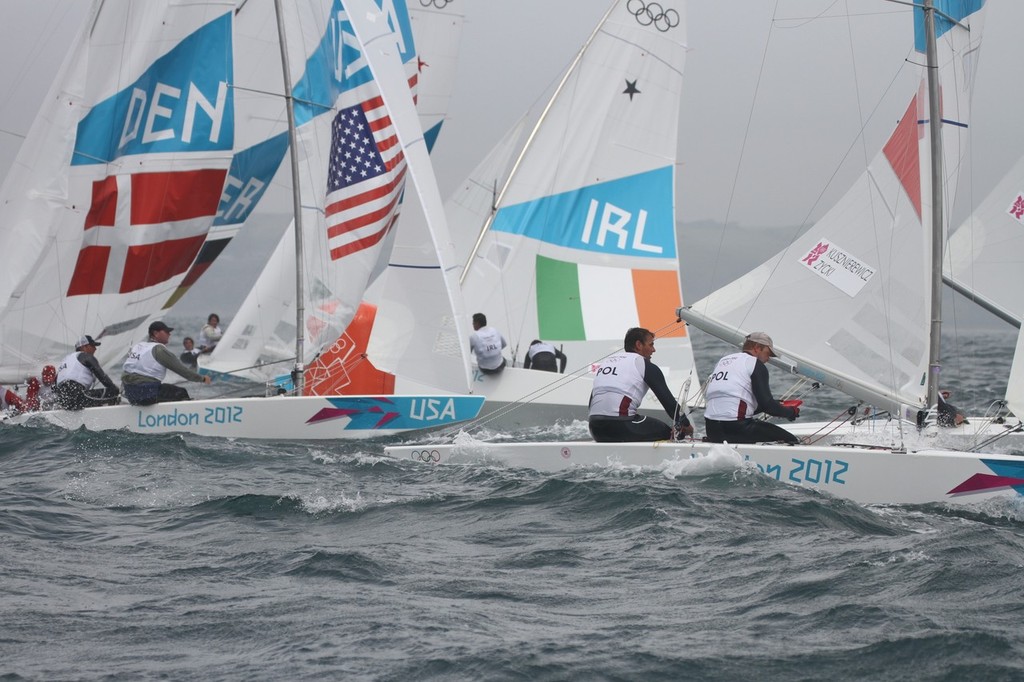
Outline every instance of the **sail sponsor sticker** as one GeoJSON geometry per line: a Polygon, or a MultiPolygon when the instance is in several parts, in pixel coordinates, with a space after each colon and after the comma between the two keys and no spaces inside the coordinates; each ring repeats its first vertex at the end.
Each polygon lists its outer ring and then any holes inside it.
{"type": "Polygon", "coordinates": [[[1024,224],[1024,194],[1018,193],[1010,207],[1008,209],[1008,213],[1018,222],[1024,224]]]}
{"type": "Polygon", "coordinates": [[[829,240],[821,239],[801,258],[801,263],[822,278],[851,297],[855,297],[871,279],[877,270],[862,259],[829,240]]]}

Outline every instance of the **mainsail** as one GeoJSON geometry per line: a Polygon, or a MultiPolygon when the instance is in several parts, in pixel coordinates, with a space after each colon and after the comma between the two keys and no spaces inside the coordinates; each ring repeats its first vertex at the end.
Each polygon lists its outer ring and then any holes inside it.
{"type": "Polygon", "coordinates": [[[616,2],[564,76],[511,169],[485,177],[474,174],[465,189],[479,193],[498,187],[497,204],[476,202],[477,212],[466,210],[472,201],[466,194],[453,200],[462,204],[452,228],[465,268],[461,286],[468,310],[485,312],[489,322],[506,334],[515,360],[521,361],[533,338],[563,346],[571,368],[586,367],[620,347],[627,328],[644,325],[658,336],[658,362],[668,373],[671,386],[679,385],[692,374],[694,363],[689,339],[673,313],[681,300],[675,205],[677,133],[686,53],[686,21],[682,2],[661,3],[658,14],[635,10],[633,2],[616,2]]]}
{"type": "Polygon", "coordinates": [[[15,381],[38,373],[41,366],[66,353],[85,331],[104,339],[100,361],[111,361],[125,351],[130,334],[172,294],[197,256],[216,217],[234,146],[234,102],[229,85],[233,80],[232,29],[233,1],[176,4],[115,0],[97,4],[67,59],[0,193],[1,244],[5,259],[4,278],[0,288],[0,381],[15,381]]]}
{"type": "MultiPolygon", "coordinates": [[[[891,89],[895,96],[903,98],[905,110],[891,136],[844,197],[816,223],[786,249],[751,272],[680,312],[688,322],[725,339],[736,340],[753,331],[768,330],[793,370],[876,405],[890,407],[898,414],[902,406],[926,408],[931,318],[932,182],[923,58],[912,52],[905,66],[915,72],[907,90],[891,89]]],[[[935,190],[946,204],[955,195],[968,137],[970,90],[981,40],[981,2],[938,2],[934,4],[958,23],[940,19],[937,32],[938,77],[941,96],[943,174],[935,190]]],[[[924,49],[923,26],[915,11],[917,50],[924,49]]]]}
{"type": "MultiPolygon", "coordinates": [[[[210,370],[264,381],[284,372],[283,360],[289,357],[295,336],[294,300],[290,284],[295,279],[293,226],[289,226],[212,357],[202,365],[210,370]]],[[[415,59],[403,52],[406,63],[416,65],[417,110],[427,145],[433,145],[441,129],[455,80],[457,53],[463,19],[458,7],[447,3],[442,8],[411,6],[409,12],[416,50],[415,59]]],[[[418,200],[404,202],[399,229],[390,229],[377,246],[377,257],[368,274],[370,282],[379,275],[390,256],[393,240],[418,226],[426,236],[426,247],[433,257],[435,250],[418,200]]],[[[314,298],[307,303],[307,326],[318,330],[325,342],[346,319],[335,316],[341,302],[328,294],[322,281],[313,281],[314,298]]],[[[448,295],[441,289],[440,298],[430,298],[422,308],[423,312],[434,311],[447,319],[456,363],[443,367],[446,371],[423,383],[429,387],[452,386],[452,378],[465,374],[451,310],[445,303],[448,295]]],[[[315,351],[332,354],[347,336],[337,333],[330,344],[323,344],[315,351]]],[[[352,392],[346,378],[337,376],[336,389],[352,392]]],[[[377,298],[380,285],[365,294],[372,300],[377,298]]],[[[417,296],[416,289],[403,292],[405,300],[417,296]]],[[[345,367],[341,372],[350,372],[353,368],[345,367]]]]}

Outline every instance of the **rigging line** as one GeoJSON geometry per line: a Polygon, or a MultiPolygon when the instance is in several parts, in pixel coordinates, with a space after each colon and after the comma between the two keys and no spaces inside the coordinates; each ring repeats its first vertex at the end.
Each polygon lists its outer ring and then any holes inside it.
{"type": "MultiPolygon", "coordinates": [[[[249,366],[237,368],[229,370],[214,370],[219,374],[233,374],[247,370],[252,369],[290,362],[293,362],[296,358],[292,357],[278,360],[259,362],[249,366]]],[[[199,369],[204,369],[201,365],[199,369]]]]}
{"type": "Polygon", "coordinates": [[[802,438],[805,444],[814,444],[828,437],[845,424],[850,421],[851,416],[848,410],[844,410],[837,414],[828,422],[816,431],[802,438]],[[847,415],[842,420],[838,419],[843,415],[847,415]]]}
{"type": "Polygon", "coordinates": [[[717,251],[715,255],[710,278],[713,292],[717,276],[719,263],[721,263],[725,240],[725,233],[728,226],[739,182],[739,177],[750,134],[756,104],[767,61],[768,47],[771,41],[771,37],[775,17],[778,11],[779,0],[776,0],[773,12],[773,20],[770,24],[767,36],[764,45],[757,79],[741,141],[739,158],[737,159],[736,168],[731,185],[717,251]]]}
{"type": "Polygon", "coordinates": [[[497,419],[508,415],[542,397],[578,379],[583,378],[589,368],[582,368],[571,373],[562,375],[557,379],[531,392],[515,401],[475,419],[467,423],[454,424],[445,431],[451,432],[456,431],[469,431],[476,430],[497,419]]]}

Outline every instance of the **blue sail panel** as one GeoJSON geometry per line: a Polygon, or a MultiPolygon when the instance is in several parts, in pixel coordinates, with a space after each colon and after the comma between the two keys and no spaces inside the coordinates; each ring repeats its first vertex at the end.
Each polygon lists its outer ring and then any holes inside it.
{"type": "Polygon", "coordinates": [[[676,258],[675,222],[673,200],[674,173],[671,165],[661,168],[502,208],[498,211],[492,226],[495,231],[521,235],[557,246],[606,254],[662,259],[676,258]]]}

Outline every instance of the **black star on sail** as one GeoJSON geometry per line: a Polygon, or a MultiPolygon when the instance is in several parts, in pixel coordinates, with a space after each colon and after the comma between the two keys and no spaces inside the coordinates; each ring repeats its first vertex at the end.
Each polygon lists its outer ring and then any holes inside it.
{"type": "Polygon", "coordinates": [[[636,80],[631,81],[626,79],[626,88],[623,92],[623,94],[628,94],[631,102],[634,94],[640,94],[641,91],[638,90],[636,86],[636,80]]]}

